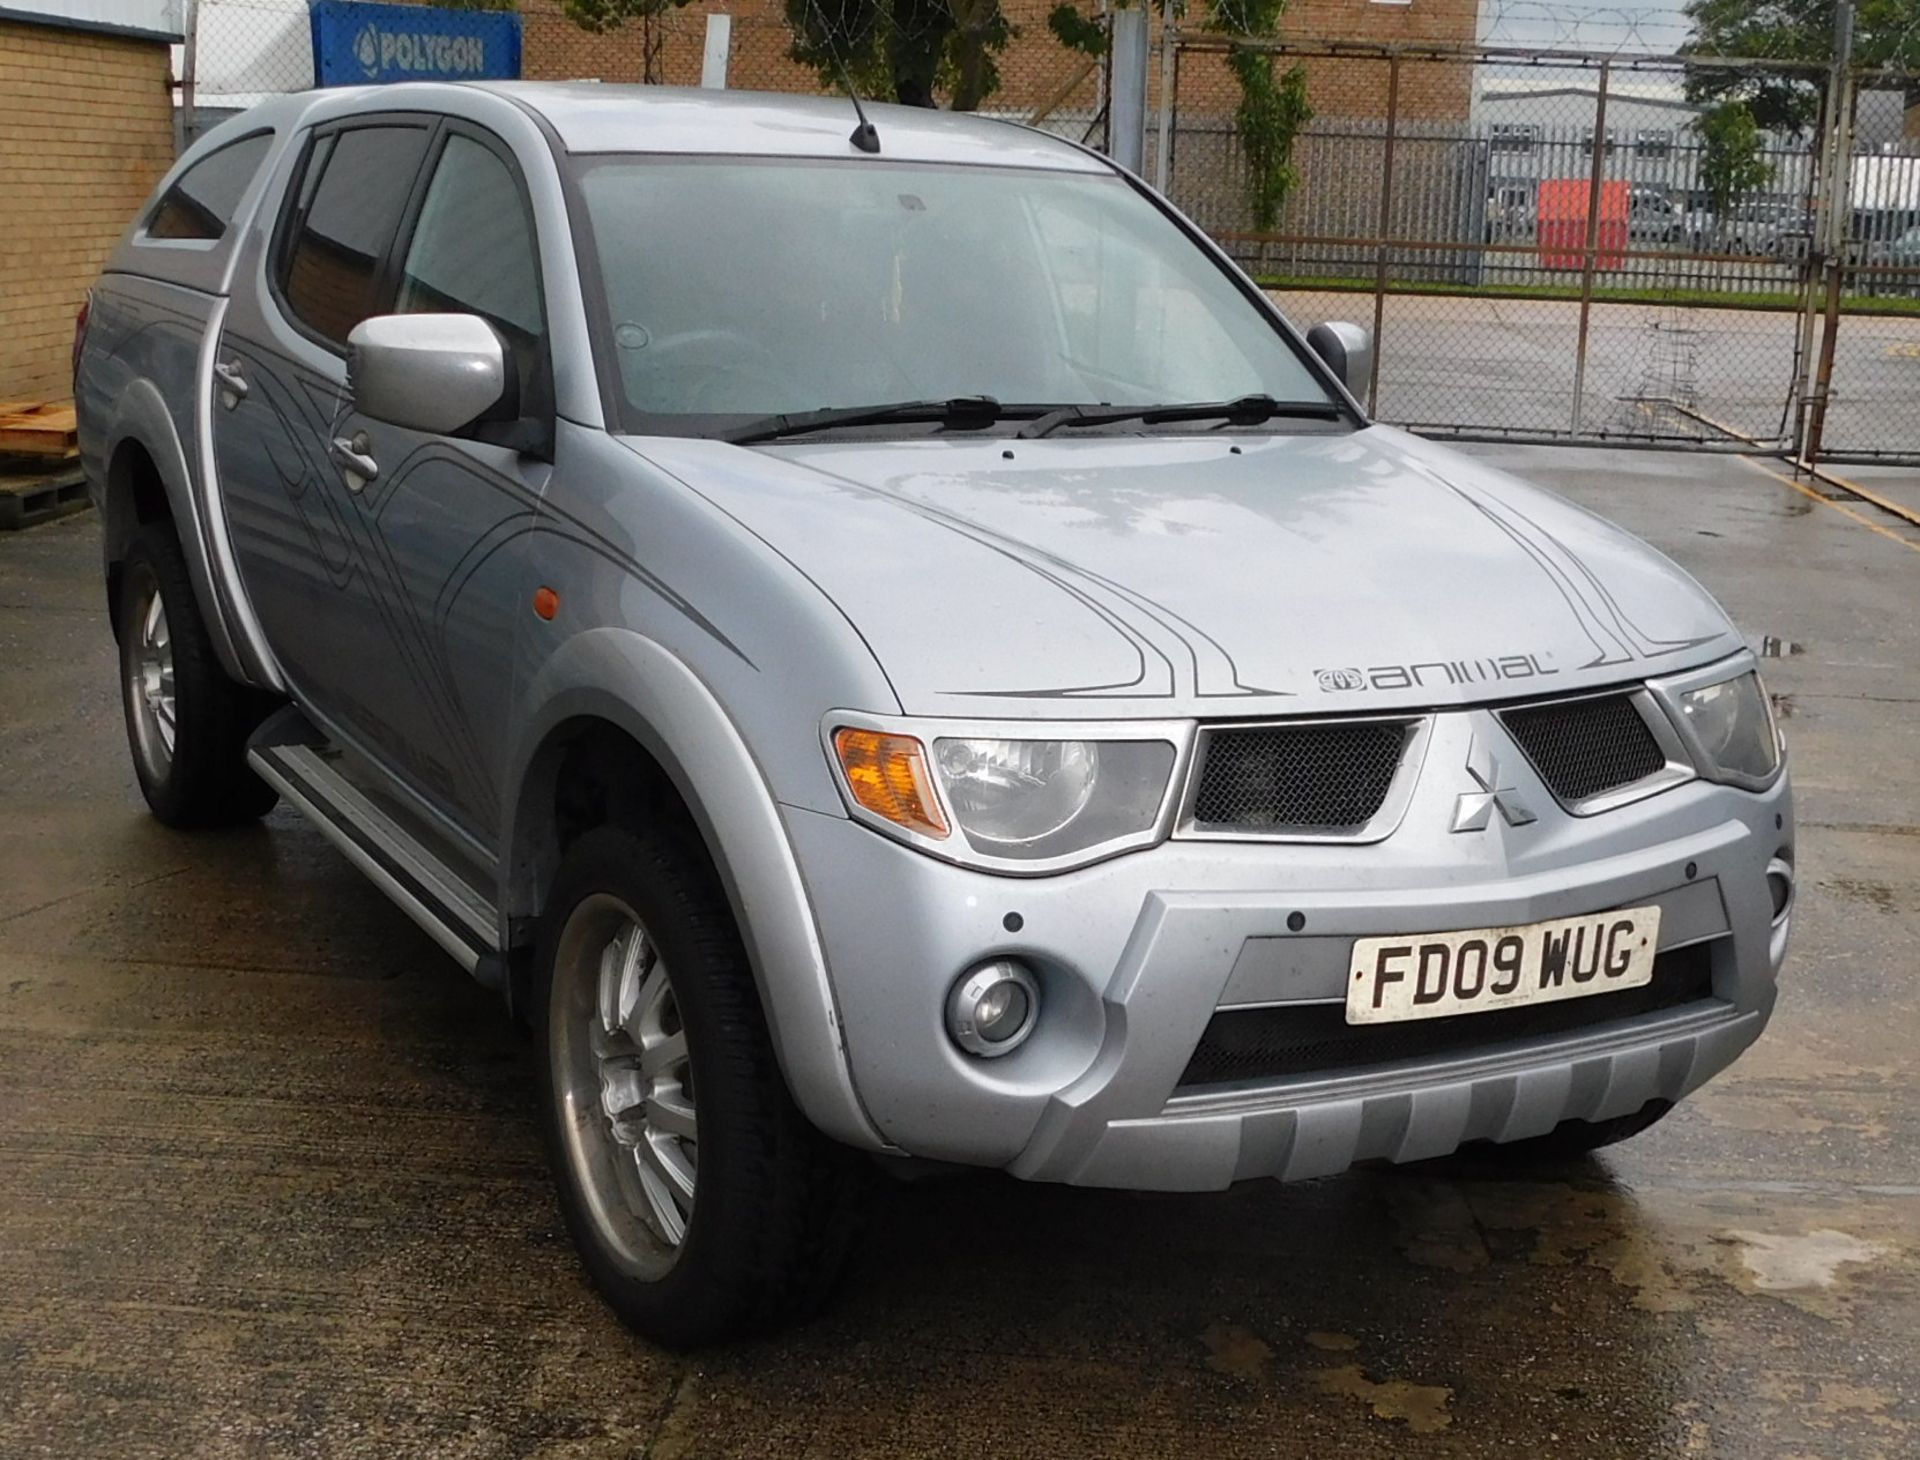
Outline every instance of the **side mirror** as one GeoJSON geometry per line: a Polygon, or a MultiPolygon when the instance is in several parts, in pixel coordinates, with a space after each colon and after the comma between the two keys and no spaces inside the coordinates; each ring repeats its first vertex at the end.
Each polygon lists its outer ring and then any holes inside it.
{"type": "Polygon", "coordinates": [[[505,344],[492,326],[478,316],[467,314],[408,314],[370,317],[356,326],[348,336],[348,382],[357,408],[369,417],[405,428],[436,434],[456,434],[483,418],[513,413],[518,404],[509,399],[514,381],[505,344]]]}
{"type": "Polygon", "coordinates": [[[1348,322],[1328,322],[1315,325],[1306,336],[1309,347],[1322,358],[1356,399],[1365,402],[1372,370],[1373,344],[1370,332],[1360,325],[1348,322]]]}

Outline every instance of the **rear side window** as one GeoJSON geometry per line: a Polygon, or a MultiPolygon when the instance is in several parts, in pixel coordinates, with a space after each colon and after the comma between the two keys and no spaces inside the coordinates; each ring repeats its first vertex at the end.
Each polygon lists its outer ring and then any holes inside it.
{"type": "Polygon", "coordinates": [[[424,127],[373,125],[316,139],[301,188],[299,205],[278,278],[283,299],[296,318],[323,338],[341,345],[355,325],[379,311],[380,265],[392,240],[426,148],[429,133],[424,127]]]}
{"type": "Polygon", "coordinates": [[[262,133],[224,146],[191,165],[163,195],[148,221],[146,232],[149,237],[165,239],[218,240],[230,225],[240,200],[271,146],[272,133],[262,133]]]}

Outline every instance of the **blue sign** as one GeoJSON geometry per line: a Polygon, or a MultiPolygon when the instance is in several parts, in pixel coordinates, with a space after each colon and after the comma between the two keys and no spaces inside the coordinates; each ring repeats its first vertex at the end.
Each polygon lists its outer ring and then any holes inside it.
{"type": "Polygon", "coordinates": [[[311,0],[310,10],[316,84],[322,87],[423,80],[515,79],[521,74],[522,22],[518,13],[447,9],[418,5],[368,3],[364,0],[311,0]]]}

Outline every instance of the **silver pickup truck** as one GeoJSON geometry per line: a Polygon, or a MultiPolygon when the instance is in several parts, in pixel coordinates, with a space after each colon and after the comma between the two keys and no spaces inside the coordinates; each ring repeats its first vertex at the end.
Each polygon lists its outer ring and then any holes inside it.
{"type": "Polygon", "coordinates": [[[663,1342],[691,1345],[785,1322],[825,1299],[849,1249],[869,1157],[996,1168],[1032,1180],[1187,1191],[1439,1156],[1472,1142],[1522,1159],[1584,1151],[1641,1131],[1755,1040],[1772,1009],[1794,898],[1793,828],[1783,750],[1751,653],[1716,605],[1673,563],[1566,502],[1365,417],[1366,334],[1337,324],[1300,336],[1227,258],[1156,194],[1086,149],[1002,122],[845,102],[609,86],[417,84],[280,97],[220,126],[180,159],[110,261],[79,327],[76,388],[137,777],[156,816],[179,827],[244,821],[286,799],[529,1026],[541,1055],[544,1123],[565,1215],[592,1278],[625,1321],[663,1342]]]}

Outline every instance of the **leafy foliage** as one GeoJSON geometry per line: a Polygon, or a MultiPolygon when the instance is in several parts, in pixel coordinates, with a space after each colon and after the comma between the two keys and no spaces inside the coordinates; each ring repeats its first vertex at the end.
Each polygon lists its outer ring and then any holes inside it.
{"type": "Polygon", "coordinates": [[[1703,114],[1699,126],[1703,141],[1699,172],[1700,183],[1708,193],[1716,216],[1725,217],[1733,203],[1744,195],[1764,187],[1772,180],[1773,168],[1762,156],[1762,134],[1753,112],[1745,101],[1728,101],[1703,114]]]}
{"type": "Polygon", "coordinates": [[[1094,57],[1104,56],[1110,46],[1107,29],[1095,19],[1088,16],[1068,0],[1062,0],[1049,12],[1047,21],[1049,29],[1064,47],[1094,57]]]}
{"type": "Polygon", "coordinates": [[[1000,86],[997,58],[1016,33],[996,0],[787,0],[786,15],[795,38],[789,52],[795,60],[814,68],[828,84],[839,85],[843,72],[863,93],[886,97],[908,105],[936,107],[938,92],[946,92],[952,110],[974,110],[1000,86]]]}
{"type": "MultiPolygon", "coordinates": [[[[1299,63],[1280,73],[1273,53],[1238,45],[1228,52],[1227,62],[1242,93],[1236,111],[1236,126],[1248,167],[1248,199],[1258,229],[1274,227],[1283,203],[1301,179],[1291,157],[1295,140],[1314,114],[1307,98],[1306,73],[1299,63]]],[[[1216,0],[1210,27],[1230,36],[1247,39],[1270,39],[1278,34],[1287,0],[1216,0]]]]}
{"type": "MultiPolygon", "coordinates": [[[[684,6],[690,0],[562,0],[563,12],[572,23],[590,32],[602,33],[620,28],[630,20],[650,18],[684,6]]],[[[503,7],[512,5],[512,0],[501,0],[503,7]]]]}
{"type": "MultiPolygon", "coordinates": [[[[1690,0],[1685,9],[1695,28],[1695,36],[1681,49],[1690,56],[1757,58],[1829,65],[1833,59],[1836,0],[1690,0]]],[[[1818,122],[1825,77],[1812,71],[1763,71],[1705,66],[1691,72],[1687,85],[1689,99],[1696,102],[1744,101],[1760,128],[1789,133],[1803,133],[1818,122]]],[[[1920,0],[1860,0],[1855,11],[1854,59],[1857,66],[1920,71],[1920,0]]],[[[1911,100],[1919,89],[1910,83],[1906,89],[1911,100]]]]}

